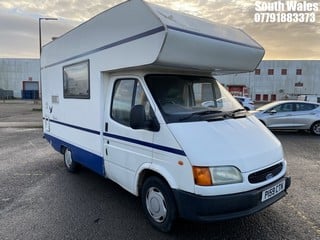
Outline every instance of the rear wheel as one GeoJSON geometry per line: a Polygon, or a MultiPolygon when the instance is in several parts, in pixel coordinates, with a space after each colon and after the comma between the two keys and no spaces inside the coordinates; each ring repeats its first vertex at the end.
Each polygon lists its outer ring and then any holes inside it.
{"type": "Polygon", "coordinates": [[[320,121],[316,121],[318,122],[313,123],[310,129],[311,133],[315,134],[316,135],[320,135],[320,121]]]}
{"type": "Polygon", "coordinates": [[[144,212],[153,227],[163,232],[169,232],[173,225],[174,221],[176,217],[176,207],[173,195],[171,190],[167,183],[158,177],[152,176],[147,179],[144,183],[142,187],[141,194],[142,204],[144,212]]]}
{"type": "Polygon", "coordinates": [[[64,163],[68,171],[73,173],[77,172],[78,168],[79,168],[79,164],[73,161],[72,157],[72,153],[71,152],[67,147],[64,152],[64,163]]]}

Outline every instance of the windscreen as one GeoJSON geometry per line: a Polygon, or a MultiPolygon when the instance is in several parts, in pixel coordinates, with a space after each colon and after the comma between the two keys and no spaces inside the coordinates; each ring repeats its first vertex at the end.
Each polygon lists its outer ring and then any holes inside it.
{"type": "Polygon", "coordinates": [[[173,75],[147,75],[145,78],[147,85],[151,93],[167,123],[178,122],[193,121],[214,120],[223,116],[229,115],[244,110],[240,103],[232,97],[230,93],[220,84],[215,79],[208,77],[173,75]]]}

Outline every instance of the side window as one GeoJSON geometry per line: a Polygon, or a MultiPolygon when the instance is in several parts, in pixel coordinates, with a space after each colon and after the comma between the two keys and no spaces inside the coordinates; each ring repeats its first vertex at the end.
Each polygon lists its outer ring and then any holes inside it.
{"type": "Polygon", "coordinates": [[[90,89],[89,68],[89,60],[88,60],[86,61],[85,61],[66,66],[63,67],[63,88],[64,98],[89,99],[90,97],[90,89]]]}
{"type": "Polygon", "coordinates": [[[291,103],[284,103],[286,104],[282,104],[274,108],[277,112],[287,112],[294,111],[293,104],[291,103]]]}
{"type": "Polygon", "coordinates": [[[150,104],[142,87],[140,83],[141,82],[136,81],[136,89],[134,102],[132,108],[135,105],[143,105],[145,109],[146,115],[147,120],[151,120],[151,109],[150,104]]]}
{"type": "Polygon", "coordinates": [[[296,110],[299,111],[308,111],[313,110],[316,106],[317,105],[306,103],[297,103],[296,106],[296,110]]]}
{"type": "Polygon", "coordinates": [[[196,105],[200,106],[211,107],[217,107],[218,102],[217,102],[220,95],[221,94],[215,90],[217,90],[215,86],[213,86],[213,84],[209,82],[203,82],[201,83],[193,83],[193,91],[196,105]],[[212,100],[216,100],[215,102],[212,100]]]}
{"type": "Polygon", "coordinates": [[[133,106],[138,105],[143,105],[145,108],[147,120],[151,118],[151,109],[150,104],[141,85],[138,80],[132,79],[120,79],[116,81],[114,86],[112,103],[111,110],[111,117],[116,121],[126,126],[130,126],[130,112],[133,106]]]}
{"type": "Polygon", "coordinates": [[[122,124],[129,126],[130,120],[130,112],[132,104],[132,100],[135,83],[135,80],[127,80],[123,79],[125,80],[119,80],[115,83],[114,87],[112,103],[111,114],[112,118],[122,124]]]}
{"type": "Polygon", "coordinates": [[[209,101],[213,99],[214,99],[212,88],[212,85],[209,83],[194,83],[193,86],[193,90],[195,97],[195,99],[196,103],[200,105],[203,102],[209,101]]]}

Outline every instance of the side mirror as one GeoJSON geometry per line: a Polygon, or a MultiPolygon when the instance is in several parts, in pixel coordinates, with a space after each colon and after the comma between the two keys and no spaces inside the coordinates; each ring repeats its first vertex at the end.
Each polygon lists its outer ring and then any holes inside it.
{"type": "Polygon", "coordinates": [[[278,112],[274,109],[268,112],[269,113],[272,115],[278,112]]]}
{"type": "Polygon", "coordinates": [[[159,131],[160,127],[160,126],[155,117],[152,118],[152,120],[147,120],[146,118],[146,114],[145,109],[143,105],[136,105],[131,109],[130,114],[130,127],[133,129],[145,129],[153,131],[159,131]]]}
{"type": "Polygon", "coordinates": [[[130,127],[134,129],[144,129],[146,124],[146,116],[145,109],[143,105],[136,105],[131,109],[130,114],[130,127]]]}

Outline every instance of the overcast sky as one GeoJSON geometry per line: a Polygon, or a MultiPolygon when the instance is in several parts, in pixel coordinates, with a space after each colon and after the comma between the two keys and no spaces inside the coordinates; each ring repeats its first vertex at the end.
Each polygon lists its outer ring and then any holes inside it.
{"type": "MultiPolygon", "coordinates": [[[[265,59],[320,59],[320,0],[310,0],[305,2],[310,3],[313,8],[307,13],[314,13],[316,20],[314,23],[307,22],[301,23],[258,23],[254,22],[254,14],[257,13],[255,0],[147,0],[150,2],[165,6],[216,22],[227,24],[242,29],[250,35],[264,47],[266,51],[265,59]]],[[[123,1],[119,0],[0,0],[0,58],[39,58],[38,21],[38,17],[53,17],[58,18],[58,21],[42,21],[42,43],[44,44],[49,41],[52,37],[57,37],[99,13],[123,1]]],[[[266,0],[262,3],[266,3],[277,2],[272,0],[266,0]]],[[[289,0],[283,0],[284,3],[289,0]]]]}

